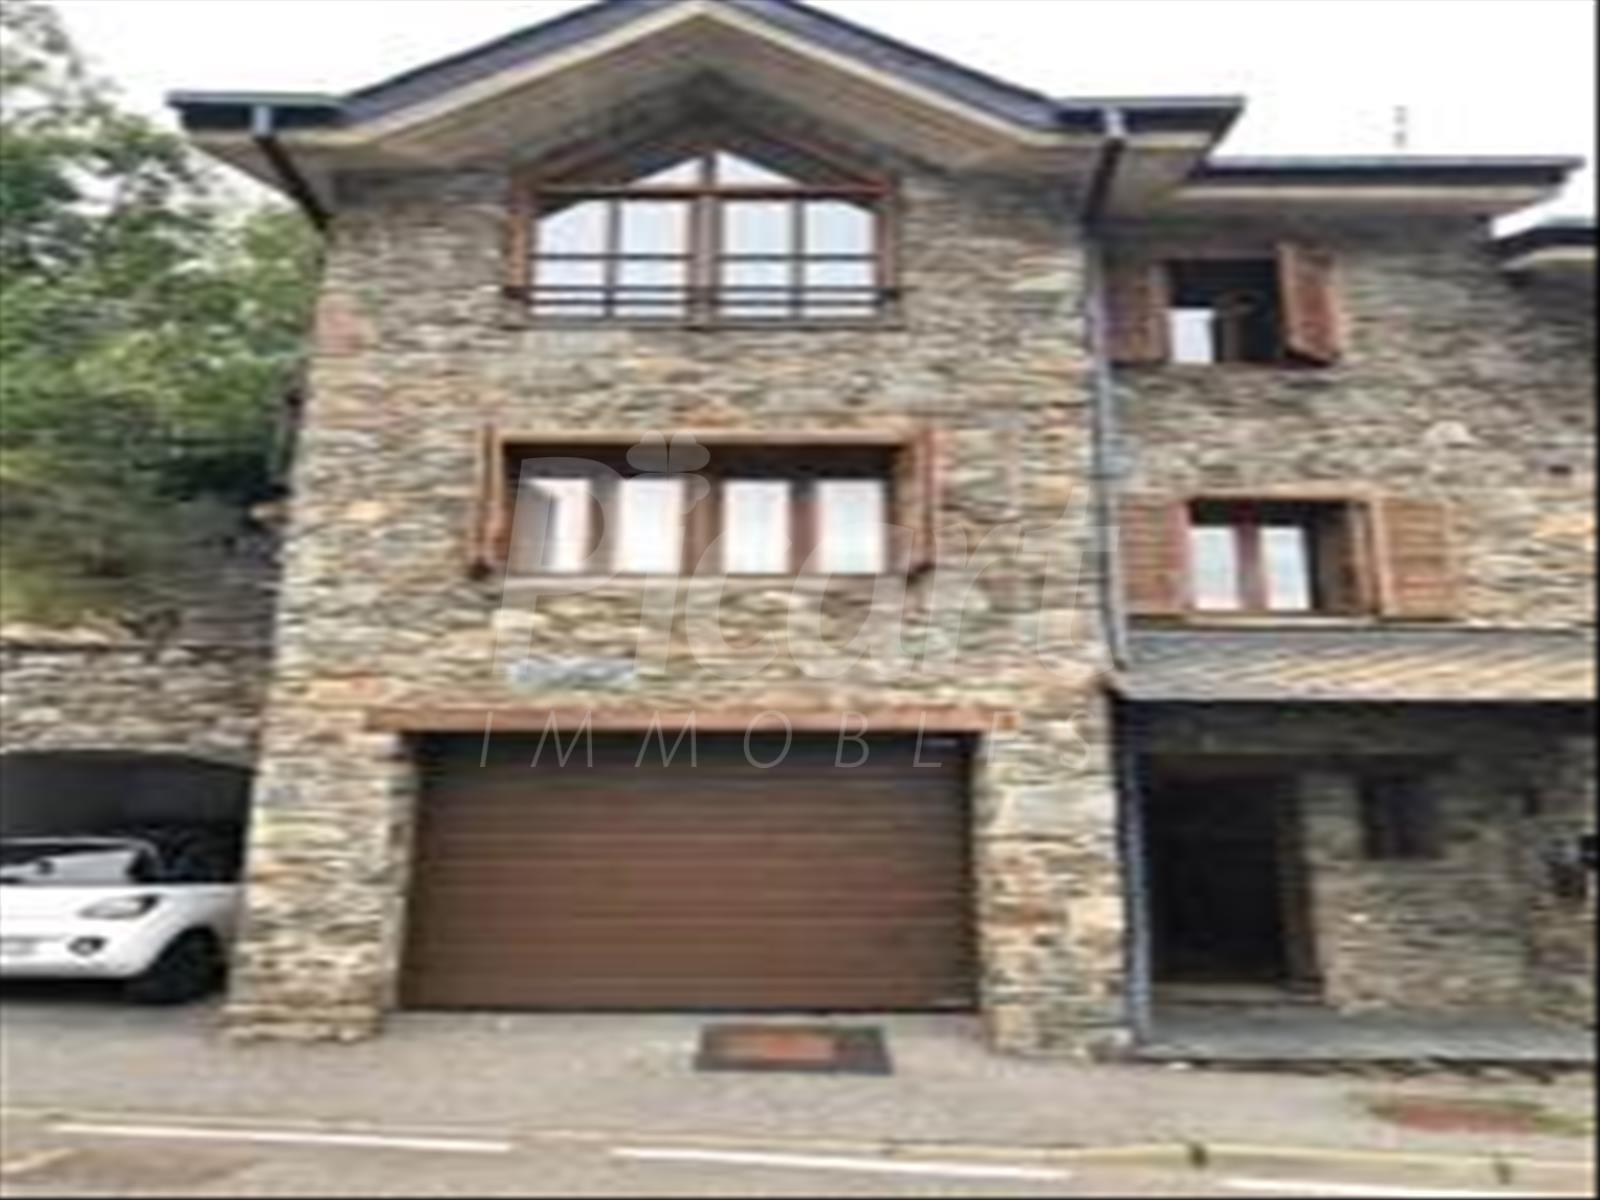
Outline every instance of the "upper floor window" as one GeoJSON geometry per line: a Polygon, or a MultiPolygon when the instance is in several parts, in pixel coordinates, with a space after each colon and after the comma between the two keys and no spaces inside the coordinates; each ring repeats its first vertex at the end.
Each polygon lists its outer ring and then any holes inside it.
{"type": "Polygon", "coordinates": [[[802,155],[779,149],[765,162],[746,142],[736,150],[711,141],[662,162],[659,154],[617,166],[525,182],[522,219],[529,223],[513,267],[519,292],[525,291],[535,317],[548,320],[696,323],[857,322],[882,316],[894,296],[888,263],[888,184],[851,177],[802,155]]]}
{"type": "Polygon", "coordinates": [[[1349,613],[1359,608],[1356,532],[1349,505],[1336,502],[1279,502],[1201,501],[1190,505],[1189,546],[1192,607],[1199,612],[1280,614],[1349,613]]]}
{"type": "Polygon", "coordinates": [[[1297,243],[1283,243],[1265,250],[1146,246],[1132,240],[1112,254],[1105,284],[1111,358],[1122,364],[1181,363],[1193,364],[1330,365],[1341,357],[1341,333],[1332,261],[1325,252],[1297,243]]]}
{"type": "Polygon", "coordinates": [[[1285,361],[1278,278],[1272,260],[1199,260],[1167,263],[1170,283],[1168,317],[1172,361],[1179,363],[1272,363],[1285,361]]]}
{"type": "Polygon", "coordinates": [[[1461,589],[1455,549],[1455,524],[1449,503],[1433,498],[1356,493],[1349,495],[1178,495],[1143,491],[1124,495],[1119,502],[1120,556],[1129,611],[1138,616],[1216,618],[1384,617],[1399,620],[1430,621],[1450,619],[1458,615],[1461,589]]]}
{"type": "Polygon", "coordinates": [[[916,567],[930,546],[935,490],[932,435],[745,435],[690,442],[694,461],[668,469],[619,440],[574,445],[491,437],[477,565],[503,566],[511,577],[713,575],[733,577],[873,575],[916,567]]]}

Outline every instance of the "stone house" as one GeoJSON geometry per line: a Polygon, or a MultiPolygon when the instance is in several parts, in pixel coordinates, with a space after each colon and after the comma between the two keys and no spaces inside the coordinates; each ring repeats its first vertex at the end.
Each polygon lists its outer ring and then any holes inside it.
{"type": "Polygon", "coordinates": [[[347,96],[178,93],[172,100],[198,146],[290,195],[327,233],[328,258],[297,454],[251,804],[247,919],[232,976],[228,1021],[240,1036],[360,1038],[393,1009],[976,1010],[1002,1050],[1106,1052],[1147,1034],[1158,1005],[1188,1002],[1318,1003],[1338,1012],[1503,1010],[1584,1019],[1593,1001],[1593,894],[1580,858],[1593,832],[1593,226],[1547,225],[1497,242],[1489,221],[1548,197],[1578,164],[1530,158],[1228,159],[1212,153],[1243,109],[1237,98],[1056,99],[989,77],[789,0],[609,0],[347,96]]]}

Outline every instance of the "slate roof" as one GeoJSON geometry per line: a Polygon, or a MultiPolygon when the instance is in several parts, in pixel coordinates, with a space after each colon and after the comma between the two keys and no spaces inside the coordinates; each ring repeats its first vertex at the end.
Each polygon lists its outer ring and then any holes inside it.
{"type": "Polygon", "coordinates": [[[1131,635],[1130,664],[1112,682],[1123,697],[1136,702],[1373,702],[1396,703],[1593,703],[1596,690],[1595,641],[1585,633],[1561,631],[1386,629],[1279,629],[1265,630],[1141,630],[1131,635]]]}

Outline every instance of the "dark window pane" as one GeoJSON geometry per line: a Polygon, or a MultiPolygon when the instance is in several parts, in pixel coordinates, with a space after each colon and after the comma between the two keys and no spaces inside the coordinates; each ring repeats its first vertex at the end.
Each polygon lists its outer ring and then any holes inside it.
{"type": "Polygon", "coordinates": [[[1369,777],[1361,782],[1360,797],[1364,854],[1369,859],[1412,860],[1438,858],[1442,851],[1436,798],[1427,778],[1411,775],[1369,777]]]}

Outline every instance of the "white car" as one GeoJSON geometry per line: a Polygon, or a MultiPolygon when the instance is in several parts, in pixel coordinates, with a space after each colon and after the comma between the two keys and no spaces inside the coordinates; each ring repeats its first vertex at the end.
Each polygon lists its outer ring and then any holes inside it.
{"type": "Polygon", "coordinates": [[[173,1005],[201,997],[220,985],[239,907],[236,858],[224,841],[204,834],[165,831],[135,836],[14,838],[0,841],[0,978],[122,980],[127,998],[143,1003],[173,1005]]]}

